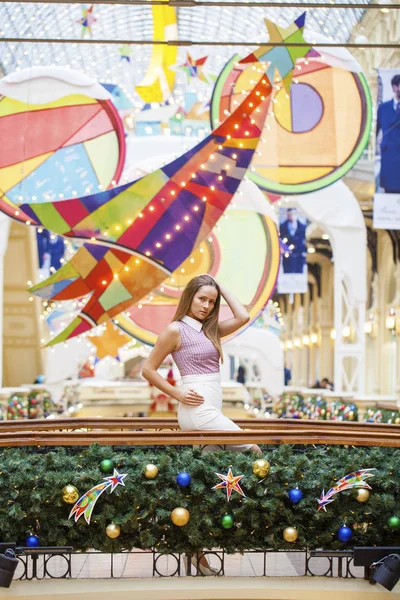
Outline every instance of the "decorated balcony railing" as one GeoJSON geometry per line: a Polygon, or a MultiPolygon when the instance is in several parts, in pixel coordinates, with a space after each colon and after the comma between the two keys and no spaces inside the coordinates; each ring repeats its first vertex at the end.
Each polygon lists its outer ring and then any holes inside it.
{"type": "Polygon", "coordinates": [[[400,447],[400,424],[317,421],[271,419],[261,420],[238,419],[234,420],[244,431],[180,431],[177,420],[168,418],[78,418],[74,419],[40,419],[33,421],[0,421],[0,447],[35,446],[88,446],[92,444],[127,446],[158,446],[205,445],[209,444],[222,446],[234,444],[307,444],[400,447]]]}
{"type": "Polygon", "coordinates": [[[146,562],[147,576],[202,575],[196,559],[205,553],[220,575],[235,573],[234,558],[239,554],[249,557],[255,575],[267,576],[276,574],[274,566],[286,554],[295,560],[295,574],[349,577],[363,577],[364,572],[353,565],[353,546],[397,546],[400,527],[398,507],[400,460],[400,425],[319,421],[275,420],[237,420],[244,430],[235,432],[181,432],[175,419],[87,418],[83,419],[0,422],[1,465],[0,472],[0,528],[3,542],[15,544],[22,564],[17,574],[21,579],[80,576],[82,561],[103,561],[102,577],[134,576],[134,564],[146,562]],[[229,445],[255,443],[261,445],[262,457],[249,452],[231,453],[229,445]],[[228,485],[229,473],[241,483],[228,485]],[[208,445],[216,445],[219,451],[205,452],[208,445]],[[344,485],[343,477],[349,475],[353,485],[344,485]]]}

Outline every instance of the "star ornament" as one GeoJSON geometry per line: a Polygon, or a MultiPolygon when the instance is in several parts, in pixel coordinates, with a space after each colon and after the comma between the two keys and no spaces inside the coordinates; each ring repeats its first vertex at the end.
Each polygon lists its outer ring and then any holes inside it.
{"type": "Polygon", "coordinates": [[[109,356],[119,361],[119,349],[128,343],[132,341],[131,337],[114,327],[110,321],[108,321],[103,335],[89,337],[88,339],[96,348],[96,357],[100,360],[107,356],[109,356]]]}
{"type": "Polygon", "coordinates": [[[222,481],[211,489],[226,489],[227,495],[227,499],[229,502],[231,494],[234,490],[244,497],[246,497],[239,483],[244,476],[245,475],[233,476],[231,468],[229,468],[227,475],[223,475],[218,473],[215,473],[222,481]]]}
{"type": "Polygon", "coordinates": [[[209,56],[205,56],[198,59],[194,59],[187,51],[186,62],[178,66],[179,69],[186,73],[188,81],[189,83],[192,78],[198,79],[206,83],[209,83],[214,80],[213,75],[207,75],[204,71],[204,67],[207,60],[209,56]]]}
{"type": "Polygon", "coordinates": [[[120,485],[125,486],[124,479],[127,475],[128,474],[119,474],[117,470],[115,468],[112,476],[106,477],[104,479],[105,481],[110,482],[111,486],[110,493],[112,493],[118,485],[120,485]]]}
{"type": "Polygon", "coordinates": [[[238,64],[261,63],[266,63],[266,73],[271,82],[274,81],[275,70],[278,70],[283,82],[285,88],[289,92],[295,67],[296,61],[302,58],[319,56],[318,52],[308,45],[303,36],[304,32],[306,13],[303,13],[292,23],[287,28],[283,28],[266,19],[264,21],[269,34],[269,41],[272,43],[259,46],[256,50],[241,60],[238,64]],[[306,45],[302,46],[276,46],[272,44],[283,44],[287,43],[293,44],[297,43],[306,45]]]}
{"type": "Polygon", "coordinates": [[[129,44],[124,44],[118,48],[118,50],[121,56],[120,57],[120,61],[126,60],[129,64],[131,59],[130,58],[133,52],[133,50],[129,44]]]}
{"type": "Polygon", "coordinates": [[[91,7],[87,9],[85,3],[82,6],[82,18],[76,22],[82,26],[82,38],[88,30],[90,36],[92,35],[92,31],[91,27],[97,20],[93,13],[93,5],[89,6],[91,7]]]}

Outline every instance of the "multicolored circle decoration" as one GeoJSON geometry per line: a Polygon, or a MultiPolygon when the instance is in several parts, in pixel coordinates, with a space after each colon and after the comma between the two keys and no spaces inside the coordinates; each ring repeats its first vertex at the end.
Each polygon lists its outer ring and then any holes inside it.
{"type": "MultiPolygon", "coordinates": [[[[269,218],[259,213],[248,210],[229,210],[226,217],[220,220],[217,228],[167,280],[146,299],[132,307],[126,312],[118,316],[118,326],[130,335],[147,344],[154,345],[158,336],[172,320],[183,289],[191,278],[202,273],[209,273],[227,286],[248,309],[252,322],[259,314],[273,293],[279,268],[280,253],[278,232],[275,223],[269,218]]],[[[221,319],[226,318],[230,314],[227,305],[223,303],[221,307],[221,319]]]]}
{"type": "Polygon", "coordinates": [[[107,92],[103,87],[81,73],[61,67],[37,67],[7,76],[0,81],[0,137],[2,141],[2,151],[0,159],[0,190],[6,201],[15,204],[37,202],[83,196],[106,188],[121,176],[125,158],[125,140],[122,121],[107,92]]]}
{"type": "MultiPolygon", "coordinates": [[[[372,120],[372,104],[369,89],[363,74],[311,60],[299,63],[289,94],[284,87],[280,79],[275,79],[275,89],[269,114],[264,127],[263,137],[266,143],[260,143],[248,176],[265,191],[283,195],[307,193],[318,190],[333,183],[342,177],[355,165],[368,141],[372,120]]],[[[224,67],[215,85],[211,106],[211,122],[213,128],[237,107],[260,76],[255,65],[238,64],[239,56],[235,55],[224,67]]]]}

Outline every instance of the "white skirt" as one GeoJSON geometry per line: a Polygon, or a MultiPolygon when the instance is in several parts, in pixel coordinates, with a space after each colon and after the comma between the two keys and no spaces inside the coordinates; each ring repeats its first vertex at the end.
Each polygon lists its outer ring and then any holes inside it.
{"type": "MultiPolygon", "coordinates": [[[[182,431],[195,430],[215,430],[226,431],[241,430],[241,428],[228,418],[222,414],[222,395],[221,376],[219,372],[214,374],[207,374],[187,376],[182,377],[182,387],[185,392],[191,389],[195,391],[204,398],[203,404],[196,406],[191,406],[179,403],[178,412],[178,419],[179,425],[182,431]]],[[[226,449],[230,451],[242,452],[251,448],[252,444],[239,444],[237,445],[227,445],[226,449]]],[[[206,445],[205,451],[223,450],[226,446],[222,445],[206,445]]]]}

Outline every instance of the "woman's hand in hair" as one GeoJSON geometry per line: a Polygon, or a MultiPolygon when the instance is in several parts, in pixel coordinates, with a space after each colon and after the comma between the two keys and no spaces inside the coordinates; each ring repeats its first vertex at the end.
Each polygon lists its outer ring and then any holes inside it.
{"type": "Polygon", "coordinates": [[[195,391],[191,389],[190,389],[185,392],[183,390],[179,399],[179,402],[186,405],[192,406],[196,406],[200,405],[204,402],[204,398],[195,391]]]}
{"type": "Polygon", "coordinates": [[[217,281],[215,277],[208,273],[205,273],[199,276],[207,276],[211,278],[218,287],[220,285],[217,281]]]}

